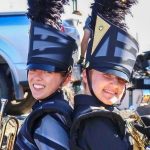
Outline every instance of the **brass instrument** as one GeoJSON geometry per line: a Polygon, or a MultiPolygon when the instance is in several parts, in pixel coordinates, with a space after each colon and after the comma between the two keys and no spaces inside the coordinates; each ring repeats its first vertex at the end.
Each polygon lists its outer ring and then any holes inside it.
{"type": "Polygon", "coordinates": [[[146,150],[146,147],[150,145],[150,142],[146,136],[147,135],[144,135],[137,130],[134,126],[134,123],[138,123],[144,127],[145,127],[145,125],[139,114],[135,111],[131,110],[125,110],[126,112],[127,113],[123,115],[125,116],[123,117],[126,122],[127,132],[129,133],[133,140],[132,139],[133,144],[132,142],[133,146],[133,150],[146,150]]]}
{"type": "Polygon", "coordinates": [[[7,117],[9,118],[5,120],[3,117],[4,108],[5,108],[7,101],[7,99],[1,99],[1,103],[0,116],[0,150],[13,150],[14,144],[18,130],[19,126],[19,121],[14,117],[7,117]],[[9,133],[8,131],[9,129],[9,133]]]}

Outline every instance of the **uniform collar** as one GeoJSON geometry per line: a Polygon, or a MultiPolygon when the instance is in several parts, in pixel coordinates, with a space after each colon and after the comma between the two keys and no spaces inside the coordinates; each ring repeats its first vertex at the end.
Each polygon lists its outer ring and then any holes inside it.
{"type": "Polygon", "coordinates": [[[58,91],[53,94],[44,99],[43,99],[40,101],[36,101],[34,105],[32,107],[33,110],[48,102],[51,101],[53,101],[57,99],[57,100],[61,100],[64,99],[63,92],[62,91],[58,91]]]}
{"type": "Polygon", "coordinates": [[[82,95],[76,95],[74,99],[74,108],[77,108],[79,106],[90,106],[101,107],[102,106],[106,108],[106,109],[113,110],[114,108],[114,106],[112,106],[104,104],[100,101],[94,97],[90,95],[86,95],[80,94],[82,95]]]}

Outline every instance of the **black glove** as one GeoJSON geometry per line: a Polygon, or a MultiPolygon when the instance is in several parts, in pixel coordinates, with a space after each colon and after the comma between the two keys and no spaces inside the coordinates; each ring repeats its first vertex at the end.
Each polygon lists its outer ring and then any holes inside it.
{"type": "Polygon", "coordinates": [[[84,62],[84,57],[81,56],[78,62],[77,63],[77,64],[81,64],[81,66],[84,62]]]}
{"type": "Polygon", "coordinates": [[[135,122],[134,126],[137,130],[148,137],[149,140],[150,138],[150,116],[142,116],[141,118],[145,125],[145,127],[141,126],[143,125],[137,124],[135,122]]]}

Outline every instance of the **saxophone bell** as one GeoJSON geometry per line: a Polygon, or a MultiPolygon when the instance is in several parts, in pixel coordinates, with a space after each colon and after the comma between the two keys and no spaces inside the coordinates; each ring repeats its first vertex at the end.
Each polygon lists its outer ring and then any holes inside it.
{"type": "Polygon", "coordinates": [[[127,129],[134,141],[133,150],[135,149],[136,150],[136,149],[139,150],[146,150],[146,147],[147,149],[150,145],[150,141],[147,136],[138,130],[136,129],[135,124],[138,124],[144,128],[147,126],[145,124],[141,117],[136,110],[132,109],[128,110],[130,111],[129,119],[128,117],[126,121],[127,127],[127,129]]]}

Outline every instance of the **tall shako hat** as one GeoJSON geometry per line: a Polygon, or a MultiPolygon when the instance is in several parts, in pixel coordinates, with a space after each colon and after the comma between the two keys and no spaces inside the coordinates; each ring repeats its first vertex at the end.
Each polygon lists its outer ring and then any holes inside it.
{"type": "Polygon", "coordinates": [[[138,50],[138,44],[134,38],[125,31],[126,29],[125,18],[125,14],[130,13],[129,9],[132,5],[136,3],[136,0],[125,0],[127,1],[119,0],[95,0],[95,2],[92,7],[92,17],[94,21],[95,19],[95,27],[94,36],[92,40],[93,41],[89,43],[88,48],[91,51],[87,51],[89,57],[88,57],[86,61],[90,63],[89,64],[88,68],[91,69],[96,69],[96,70],[104,72],[113,74],[127,81],[129,81],[131,73],[135,63],[136,57],[138,50]],[[96,19],[95,17],[96,14],[96,19]]]}
{"type": "Polygon", "coordinates": [[[31,20],[30,37],[30,43],[28,56],[27,69],[38,69],[47,71],[52,72],[65,72],[69,71],[70,66],[72,66],[73,62],[72,56],[73,50],[74,52],[76,48],[76,44],[74,39],[64,33],[60,31],[61,27],[60,20],[61,13],[63,12],[63,4],[67,4],[67,0],[28,0],[29,9],[28,10],[28,15],[31,20]]]}
{"type": "Polygon", "coordinates": [[[94,38],[92,44],[88,46],[92,48],[91,52],[88,62],[89,60],[89,68],[104,72],[113,74],[127,81],[129,81],[133,68],[135,63],[138,50],[138,44],[136,40],[130,35],[126,32],[125,31],[106,20],[101,16],[97,14],[97,19],[96,23],[95,30],[94,38]]]}

